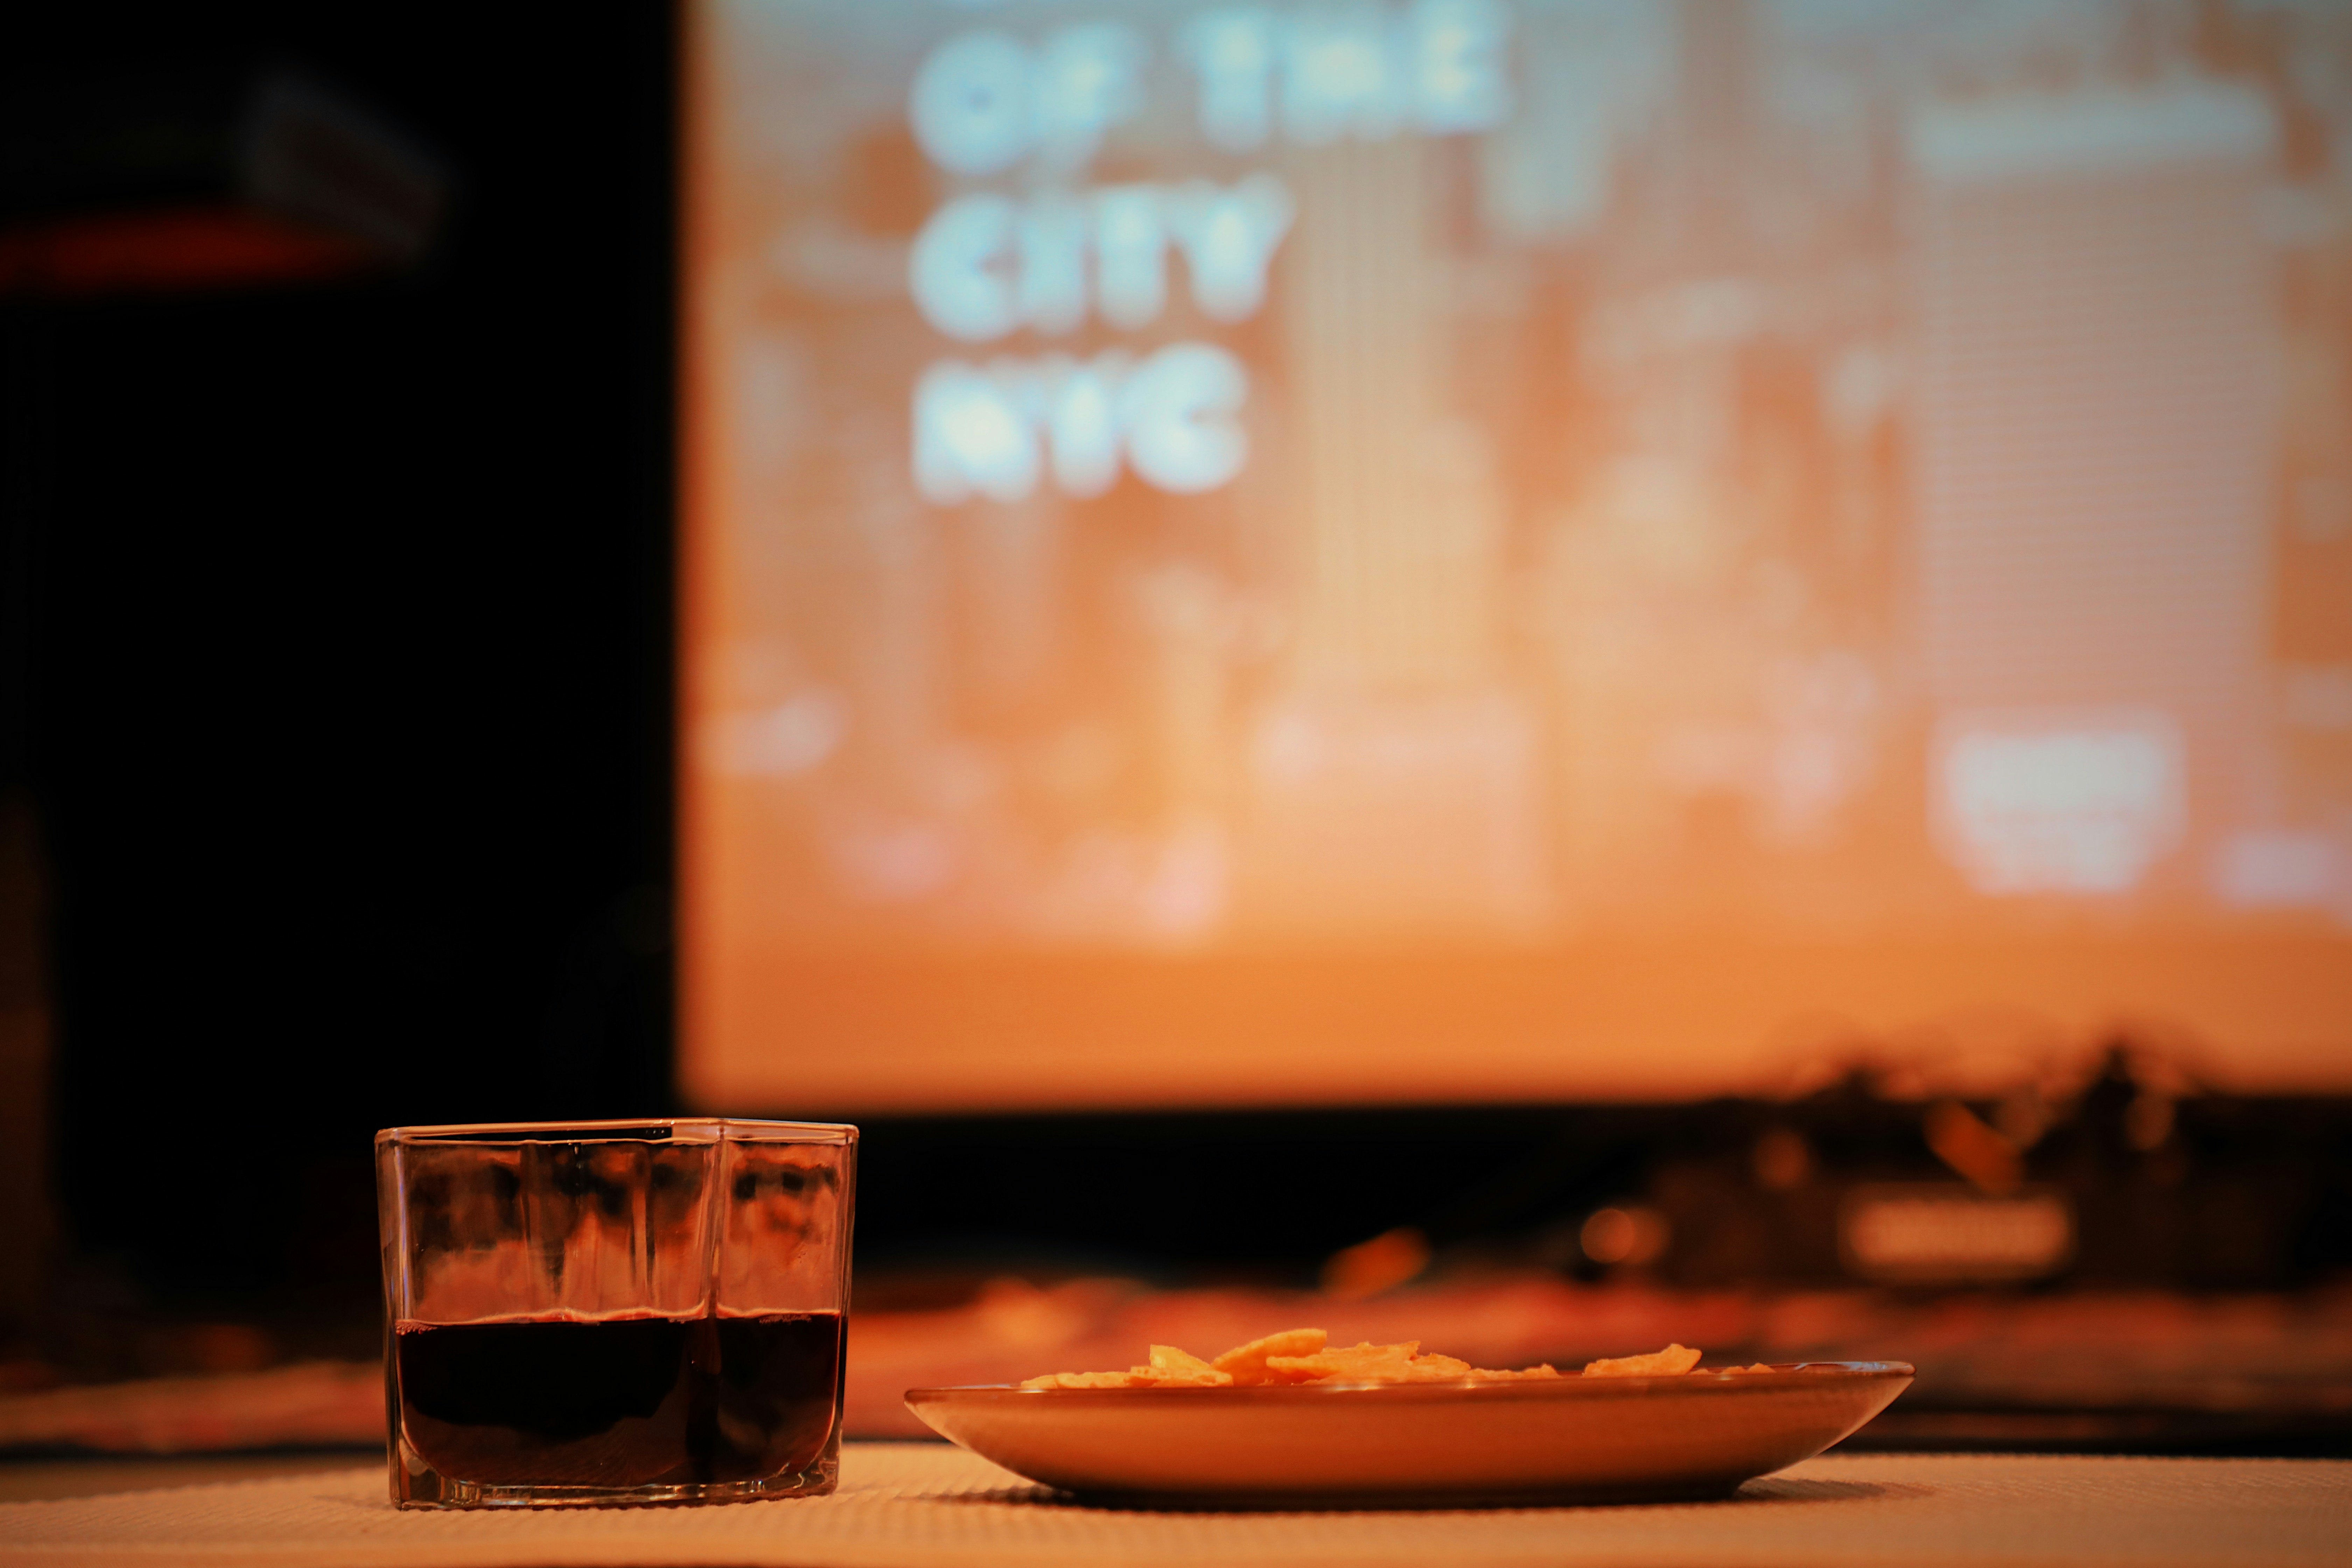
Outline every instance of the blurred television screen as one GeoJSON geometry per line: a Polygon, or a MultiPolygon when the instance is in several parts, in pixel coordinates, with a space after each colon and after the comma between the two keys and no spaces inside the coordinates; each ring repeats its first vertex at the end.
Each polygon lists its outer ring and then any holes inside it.
{"type": "Polygon", "coordinates": [[[1227,5],[1193,0],[696,0],[688,8],[683,338],[682,1083],[698,1102],[845,1111],[1669,1097],[1786,1089],[1852,1038],[1929,1034],[2005,1058],[2071,1048],[2101,1028],[2161,1040],[2211,1085],[2265,1092],[2352,1086],[2352,9],[2318,4],[1423,0],[1227,5]]]}

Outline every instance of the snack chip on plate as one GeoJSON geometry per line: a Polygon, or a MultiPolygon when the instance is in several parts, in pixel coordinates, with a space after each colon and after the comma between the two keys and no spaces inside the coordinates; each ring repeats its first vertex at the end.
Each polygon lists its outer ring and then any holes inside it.
{"type": "Polygon", "coordinates": [[[1312,1356],[1323,1351],[1328,1339],[1327,1331],[1317,1327],[1284,1331],[1255,1340],[1228,1351],[1213,1359],[1213,1367],[1230,1374],[1236,1387],[1307,1381],[1309,1374],[1274,1372],[1268,1364],[1272,1358],[1280,1357],[1289,1360],[1312,1356]]]}
{"type": "Polygon", "coordinates": [[[1155,1386],[1155,1380],[1146,1367],[1129,1372],[1074,1373],[1047,1373],[1026,1380],[1020,1386],[1032,1389],[1071,1389],[1149,1387],[1155,1386]]]}
{"type": "Polygon", "coordinates": [[[1701,1357],[1701,1351],[1672,1343],[1657,1352],[1620,1358],[1605,1358],[1588,1363],[1581,1374],[1590,1377],[1664,1375],[1680,1375],[1694,1370],[1701,1357]]]}
{"type": "MultiPolygon", "coordinates": [[[[1325,1329],[1302,1328],[1280,1331],[1246,1342],[1207,1362],[1174,1346],[1152,1345],[1147,1363],[1123,1372],[1046,1373],[1023,1382],[1024,1389],[1239,1387],[1317,1384],[1399,1384],[1469,1381],[1517,1381],[1554,1379],[1565,1376],[1549,1363],[1517,1371],[1475,1368],[1457,1358],[1422,1352],[1418,1342],[1330,1348],[1325,1329]]],[[[1581,1371],[1584,1377],[1681,1375],[1696,1368],[1702,1352],[1675,1343],[1652,1354],[1595,1360],[1581,1371]]],[[[1771,1371],[1761,1363],[1740,1371],[1771,1371]]]]}
{"type": "Polygon", "coordinates": [[[1326,1350],[1305,1357],[1268,1357],[1268,1372],[1299,1382],[1365,1382],[1395,1383],[1455,1381],[1473,1375],[1469,1363],[1441,1355],[1420,1355],[1418,1341],[1385,1345],[1362,1342],[1351,1348],[1326,1350]]]}
{"type": "Polygon", "coordinates": [[[1233,1374],[1173,1346],[1151,1345],[1147,1368],[1159,1386],[1229,1386],[1236,1381],[1233,1374]]]}

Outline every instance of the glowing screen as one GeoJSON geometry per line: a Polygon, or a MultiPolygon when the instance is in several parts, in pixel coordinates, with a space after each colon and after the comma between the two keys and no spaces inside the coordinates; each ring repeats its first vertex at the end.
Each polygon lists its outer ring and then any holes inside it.
{"type": "Polygon", "coordinates": [[[1210,0],[698,0],[688,43],[682,784],[685,1082],[698,1100],[802,1110],[1690,1093],[1764,1085],[1808,1055],[1919,1029],[2047,1043],[2109,1026],[2168,1032],[2221,1080],[2280,1085],[2352,1079],[2352,7],[2281,4],[1398,0],[1224,5],[1210,0]]]}

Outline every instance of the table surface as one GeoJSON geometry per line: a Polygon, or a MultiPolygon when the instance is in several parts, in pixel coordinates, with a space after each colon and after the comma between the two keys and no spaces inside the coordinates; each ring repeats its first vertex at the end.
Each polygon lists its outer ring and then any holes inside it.
{"type": "Polygon", "coordinates": [[[369,1450],[346,1447],[324,1450],[189,1455],[99,1455],[67,1458],[0,1457],[0,1503],[67,1499],[241,1481],[273,1479],[355,1468],[378,1461],[369,1450]]]}
{"type": "Polygon", "coordinates": [[[0,1504],[0,1568],[194,1563],[222,1568],[524,1568],[528,1565],[789,1565],[793,1568],[1089,1568],[1101,1564],[1368,1565],[1398,1563],[1673,1565],[2002,1564],[2340,1564],[2352,1560],[2352,1461],[1988,1456],[1827,1456],[1748,1485],[1732,1500],[1699,1504],[1378,1513],[1179,1513],[1074,1505],[961,1450],[936,1444],[851,1444],[844,1452],[842,1489],[831,1498],[711,1508],[468,1512],[392,1509],[380,1467],[293,1473],[205,1484],[0,1504]]]}

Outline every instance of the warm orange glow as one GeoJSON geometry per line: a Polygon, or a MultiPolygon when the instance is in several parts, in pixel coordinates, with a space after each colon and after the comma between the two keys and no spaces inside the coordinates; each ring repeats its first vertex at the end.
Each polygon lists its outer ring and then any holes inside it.
{"type": "Polygon", "coordinates": [[[1725,942],[1587,942],[1561,954],[1437,953],[1390,958],[1247,957],[1184,960],[986,954],[954,958],[803,956],[725,966],[702,948],[688,951],[696,1047],[683,1063],[689,1095],[709,1101],[889,1110],[1442,1100],[1465,1102],[1591,1096],[1656,1099],[1737,1089],[1769,1094],[1808,1086],[1862,1050],[1982,1051],[2005,1063],[2062,1055],[2105,1027],[2146,1026],[2220,1088],[2339,1088],[2347,1076],[2341,951],[2334,942],[1911,944],[1803,947],[1725,942]]]}
{"type": "Polygon", "coordinates": [[[1486,1099],[1770,1089],[1868,1040],[2057,1052],[2118,1027],[2184,1042],[2211,1081],[2252,1088],[2352,1084],[2352,180],[2308,130],[2286,60],[2331,25],[2299,12],[2156,39],[2116,6],[2022,7],[1961,37],[1927,8],[1571,7],[1508,0],[1248,13],[1177,3],[1036,13],[703,0],[690,8],[683,423],[682,1074],[702,1102],[799,1110],[1486,1099]]]}

